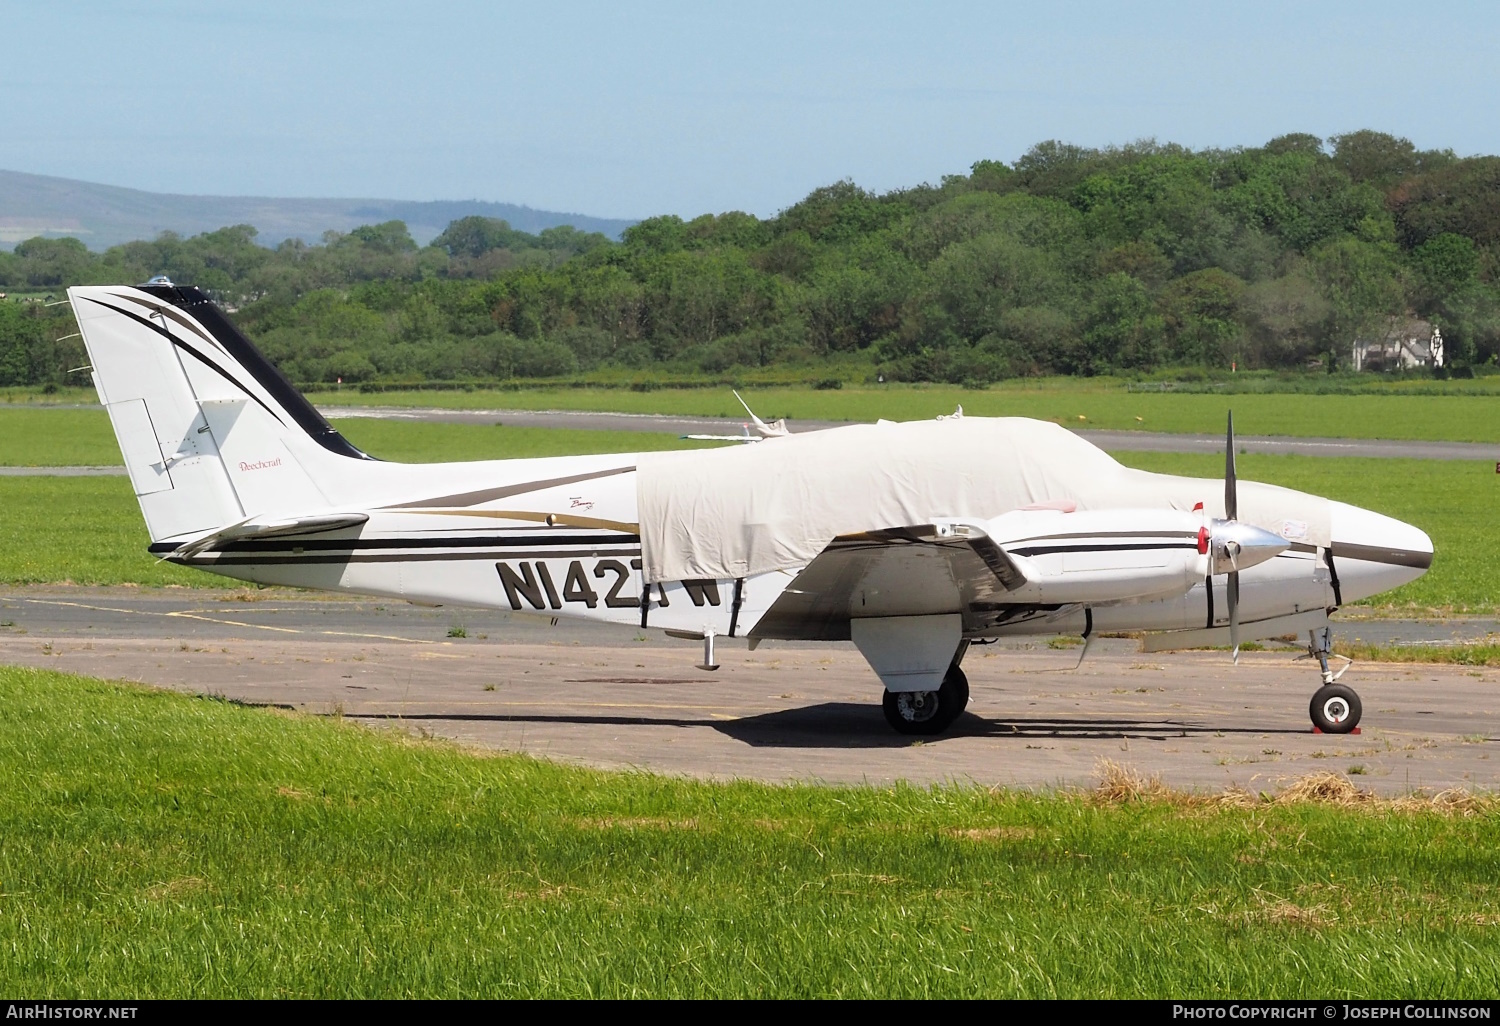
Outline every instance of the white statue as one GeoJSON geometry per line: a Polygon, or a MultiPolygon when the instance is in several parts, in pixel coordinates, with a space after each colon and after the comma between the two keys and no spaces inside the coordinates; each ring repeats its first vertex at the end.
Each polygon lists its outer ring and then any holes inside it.
{"type": "Polygon", "coordinates": [[[1433,334],[1430,340],[1429,347],[1430,352],[1435,369],[1444,367],[1444,344],[1439,328],[1434,328],[1433,334]]]}

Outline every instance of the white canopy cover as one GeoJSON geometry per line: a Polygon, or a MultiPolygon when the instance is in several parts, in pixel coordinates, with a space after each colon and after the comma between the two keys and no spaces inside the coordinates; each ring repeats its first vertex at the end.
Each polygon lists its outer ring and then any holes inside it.
{"type": "MultiPolygon", "coordinates": [[[[736,578],[807,565],[838,535],[923,524],[940,517],[992,518],[1029,505],[1071,501],[1081,510],[1158,507],[1188,510],[1201,501],[1210,516],[1223,517],[1223,482],[1152,474],[1123,467],[1103,451],[1056,424],[1029,419],[964,417],[930,421],[861,425],[804,433],[731,449],[641,454],[638,463],[638,505],[646,581],[736,578]]],[[[1329,545],[1328,500],[1272,486],[1240,483],[1240,518],[1301,544],[1329,545]]]]}

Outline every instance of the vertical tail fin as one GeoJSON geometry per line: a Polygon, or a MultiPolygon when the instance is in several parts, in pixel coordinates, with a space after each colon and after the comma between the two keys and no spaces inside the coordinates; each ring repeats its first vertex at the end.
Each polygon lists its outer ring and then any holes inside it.
{"type": "Polygon", "coordinates": [[[369,460],[331,426],[199,290],[155,281],[140,287],[73,287],[67,291],[90,357],[96,390],[109,414],[153,542],[192,535],[255,515],[314,511],[331,506],[330,483],[346,476],[350,462],[369,460]]]}

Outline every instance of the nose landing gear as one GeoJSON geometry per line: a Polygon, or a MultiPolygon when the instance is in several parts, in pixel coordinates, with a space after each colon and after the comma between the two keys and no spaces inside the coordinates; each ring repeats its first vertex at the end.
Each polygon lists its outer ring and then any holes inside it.
{"type": "Polygon", "coordinates": [[[1332,627],[1325,626],[1309,631],[1308,655],[1297,658],[1315,658],[1319,661],[1322,685],[1313,695],[1309,706],[1310,717],[1316,731],[1331,734],[1346,734],[1356,731],[1362,714],[1362,703],[1354,689],[1336,683],[1353,662],[1349,658],[1332,654],[1332,627]],[[1344,665],[1336,672],[1330,669],[1329,658],[1342,660],[1344,665]]]}
{"type": "Polygon", "coordinates": [[[1316,729],[1326,734],[1349,733],[1356,729],[1362,713],[1362,705],[1357,693],[1347,686],[1336,684],[1330,684],[1319,688],[1310,701],[1310,715],[1316,729]]]}

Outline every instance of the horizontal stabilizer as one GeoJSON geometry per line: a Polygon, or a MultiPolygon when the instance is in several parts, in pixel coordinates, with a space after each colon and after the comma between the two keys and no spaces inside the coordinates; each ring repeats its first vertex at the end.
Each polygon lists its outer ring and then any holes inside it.
{"type": "Polygon", "coordinates": [[[171,551],[166,558],[185,558],[229,542],[293,534],[314,533],[362,525],[370,519],[366,513],[345,513],[289,518],[262,519],[252,518],[233,523],[187,540],[171,551]]]}

